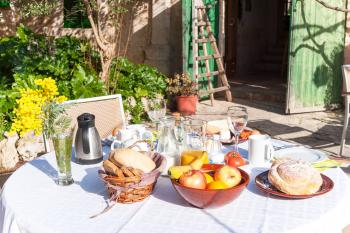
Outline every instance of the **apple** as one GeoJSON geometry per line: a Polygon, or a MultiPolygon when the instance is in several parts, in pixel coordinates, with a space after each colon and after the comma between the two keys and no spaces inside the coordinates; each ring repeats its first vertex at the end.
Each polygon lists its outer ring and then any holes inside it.
{"type": "Polygon", "coordinates": [[[206,179],[204,175],[201,171],[197,170],[191,170],[187,172],[183,173],[179,179],[179,183],[184,186],[186,187],[198,189],[205,189],[207,184],[206,179]]]}
{"type": "Polygon", "coordinates": [[[221,181],[225,184],[226,184],[228,188],[233,187],[239,184],[242,178],[240,171],[237,168],[226,165],[222,167],[215,172],[214,177],[215,181],[221,181]]]}

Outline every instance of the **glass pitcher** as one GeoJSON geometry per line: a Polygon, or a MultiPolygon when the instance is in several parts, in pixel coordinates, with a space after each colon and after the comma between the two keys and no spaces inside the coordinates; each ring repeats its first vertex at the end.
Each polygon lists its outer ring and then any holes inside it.
{"type": "Polygon", "coordinates": [[[179,164],[179,154],[181,149],[181,145],[184,140],[184,133],[182,129],[181,124],[175,124],[175,118],[170,116],[165,117],[161,118],[159,126],[159,133],[157,146],[156,151],[166,157],[167,161],[167,166],[164,172],[167,173],[168,168],[174,165],[179,164]]]}

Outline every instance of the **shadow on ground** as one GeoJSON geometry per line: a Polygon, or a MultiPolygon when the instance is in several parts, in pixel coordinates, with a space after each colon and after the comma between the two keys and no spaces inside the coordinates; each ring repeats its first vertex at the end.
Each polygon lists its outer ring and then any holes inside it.
{"type": "Polygon", "coordinates": [[[319,149],[323,149],[339,144],[341,136],[342,127],[338,125],[332,124],[327,124],[322,127],[316,131],[313,131],[302,125],[298,126],[292,126],[285,124],[281,123],[277,123],[270,120],[254,120],[249,122],[249,127],[256,129],[273,137],[278,139],[289,140],[298,143],[306,145],[313,148],[319,149]]]}

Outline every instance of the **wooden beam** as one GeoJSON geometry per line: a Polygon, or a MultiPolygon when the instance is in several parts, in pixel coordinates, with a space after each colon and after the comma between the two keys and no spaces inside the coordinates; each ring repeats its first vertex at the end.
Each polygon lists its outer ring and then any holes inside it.
{"type": "Polygon", "coordinates": [[[226,15],[225,10],[225,0],[219,0],[219,25],[218,42],[218,46],[221,56],[224,57],[225,55],[225,19],[226,15]]]}

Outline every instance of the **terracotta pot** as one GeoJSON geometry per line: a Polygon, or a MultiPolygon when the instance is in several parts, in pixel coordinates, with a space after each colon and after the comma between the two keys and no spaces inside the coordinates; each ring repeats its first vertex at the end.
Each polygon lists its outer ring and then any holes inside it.
{"type": "Polygon", "coordinates": [[[176,99],[177,105],[177,109],[181,114],[186,115],[191,115],[196,113],[196,106],[198,101],[198,97],[196,96],[177,96],[176,99]]]}

